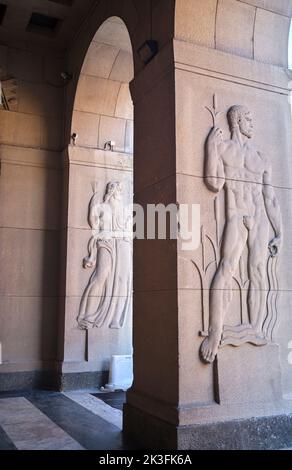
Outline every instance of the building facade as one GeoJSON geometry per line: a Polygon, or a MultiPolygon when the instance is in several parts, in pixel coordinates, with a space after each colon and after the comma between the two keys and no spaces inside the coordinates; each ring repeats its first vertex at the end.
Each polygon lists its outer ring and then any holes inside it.
{"type": "Polygon", "coordinates": [[[292,365],[289,356],[292,345],[292,287],[290,274],[292,221],[291,108],[290,99],[291,73],[288,69],[288,41],[292,9],[291,0],[146,0],[26,1],[20,7],[16,1],[8,0],[1,5],[0,62],[3,101],[0,113],[1,286],[0,341],[1,348],[0,391],[37,387],[63,390],[101,386],[107,382],[111,355],[134,355],[134,384],[128,392],[124,415],[125,432],[146,446],[169,449],[258,448],[270,445],[267,428],[277,436],[273,446],[280,447],[292,413],[292,365]],[[186,249],[181,238],[142,237],[132,242],[128,232],[132,216],[124,211],[133,201],[147,211],[148,205],[200,206],[199,243],[186,249]]]}

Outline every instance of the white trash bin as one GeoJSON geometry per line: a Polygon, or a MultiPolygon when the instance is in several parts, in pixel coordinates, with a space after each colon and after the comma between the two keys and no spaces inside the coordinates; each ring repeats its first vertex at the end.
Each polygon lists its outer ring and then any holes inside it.
{"type": "Polygon", "coordinates": [[[105,387],[106,390],[114,391],[117,390],[125,390],[129,389],[132,385],[133,379],[133,355],[113,355],[111,359],[110,368],[109,379],[109,383],[105,387]]]}

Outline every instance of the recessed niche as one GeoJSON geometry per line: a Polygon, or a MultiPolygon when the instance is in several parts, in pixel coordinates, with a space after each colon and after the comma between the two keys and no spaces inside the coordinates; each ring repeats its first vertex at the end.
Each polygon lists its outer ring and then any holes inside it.
{"type": "Polygon", "coordinates": [[[33,12],[32,14],[29,22],[26,29],[27,31],[37,33],[49,35],[54,35],[56,32],[61,22],[62,21],[58,18],[46,15],[39,13],[33,12]]]}

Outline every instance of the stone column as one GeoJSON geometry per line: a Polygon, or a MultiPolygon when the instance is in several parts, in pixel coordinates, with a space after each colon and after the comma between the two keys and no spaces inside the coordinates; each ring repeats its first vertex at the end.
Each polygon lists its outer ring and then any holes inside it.
{"type": "MultiPolygon", "coordinates": [[[[177,405],[179,397],[178,362],[178,343],[177,244],[176,240],[144,240],[134,241],[134,321],[133,325],[134,339],[134,386],[128,394],[128,401],[125,418],[126,432],[137,431],[132,420],[142,423],[148,414],[163,419],[167,416],[167,420],[174,425],[177,421],[177,405]],[[136,412],[140,418],[136,420],[136,412]]],[[[176,203],[177,195],[175,123],[175,79],[172,44],[170,43],[160,53],[138,76],[131,84],[131,89],[134,106],[134,185],[135,189],[134,194],[135,203],[142,205],[146,213],[148,204],[161,204],[166,205],[176,203]]]]}
{"type": "Polygon", "coordinates": [[[180,241],[139,240],[134,245],[134,385],[128,393],[124,416],[125,432],[146,448],[181,449],[241,449],[279,448],[291,441],[292,435],[287,426],[291,418],[292,404],[287,398],[292,389],[287,348],[288,340],[287,331],[291,329],[290,306],[292,301],[289,268],[292,253],[288,243],[292,222],[289,210],[292,186],[290,157],[291,121],[287,73],[283,68],[175,39],[173,44],[167,45],[131,85],[135,106],[135,199],[142,204],[201,204],[201,244],[197,250],[183,251],[180,241]],[[271,434],[278,436],[271,443],[271,434]]]}

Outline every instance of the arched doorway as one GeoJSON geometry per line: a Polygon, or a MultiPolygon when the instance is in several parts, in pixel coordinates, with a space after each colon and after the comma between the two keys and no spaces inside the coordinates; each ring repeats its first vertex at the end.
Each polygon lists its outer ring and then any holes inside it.
{"type": "Polygon", "coordinates": [[[111,355],[131,356],[132,352],[132,242],[125,233],[116,233],[128,230],[130,219],[127,211],[133,199],[133,107],[128,84],[134,78],[132,48],[128,31],[123,21],[117,17],[110,17],[100,26],[89,45],[78,80],[74,102],[68,151],[68,221],[67,242],[66,291],[64,339],[63,389],[99,387],[107,384],[111,355]],[[111,228],[114,233],[113,238],[107,233],[111,228]],[[110,216],[107,207],[112,211],[110,216]]]}

